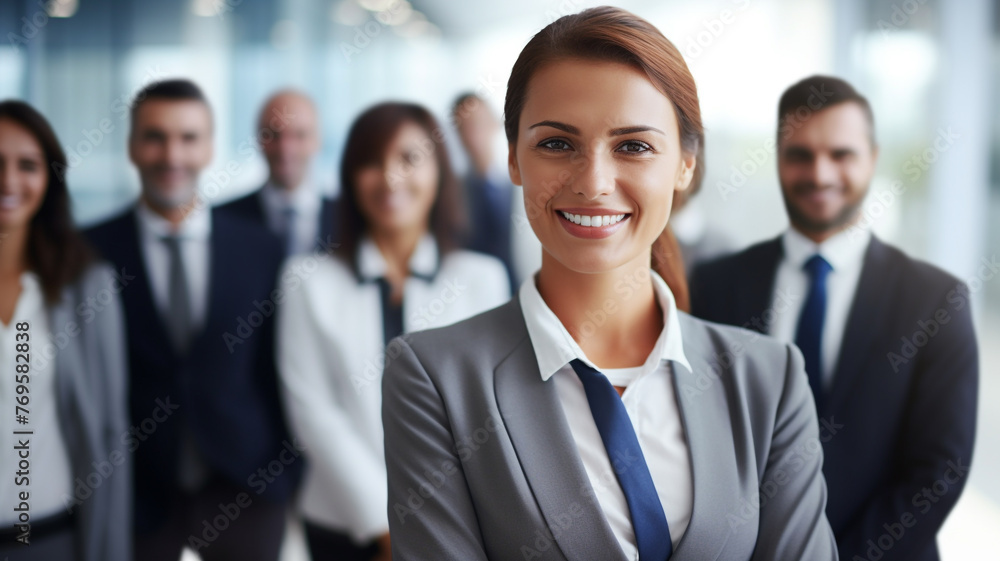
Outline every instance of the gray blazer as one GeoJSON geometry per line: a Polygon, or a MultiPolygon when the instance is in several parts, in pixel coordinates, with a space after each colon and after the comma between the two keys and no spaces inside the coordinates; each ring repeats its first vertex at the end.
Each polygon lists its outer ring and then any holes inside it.
{"type": "Polygon", "coordinates": [[[122,308],[117,294],[122,288],[113,278],[114,273],[108,265],[99,264],[90,267],[77,282],[66,287],[58,304],[49,308],[49,327],[56,337],[65,333],[65,344],[57,354],[55,375],[60,427],[68,450],[73,474],[73,497],[66,497],[67,507],[75,514],[78,557],[81,561],[126,561],[132,559],[132,453],[124,443],[128,432],[125,335],[122,308]]]}
{"type": "MultiPolygon", "coordinates": [[[[622,560],[626,559],[597,503],[551,379],[543,383],[517,298],[505,305],[452,326],[403,336],[388,345],[383,383],[383,415],[388,476],[388,510],[394,560],[512,560],[523,559],[580,560],[622,560]]],[[[827,492],[821,472],[822,455],[815,409],[798,349],[746,330],[709,323],[679,312],[686,355],[694,371],[673,362],[674,382],[691,457],[694,487],[691,521],[670,561],[737,560],[837,560],[835,540],[824,513],[827,492]]]]}

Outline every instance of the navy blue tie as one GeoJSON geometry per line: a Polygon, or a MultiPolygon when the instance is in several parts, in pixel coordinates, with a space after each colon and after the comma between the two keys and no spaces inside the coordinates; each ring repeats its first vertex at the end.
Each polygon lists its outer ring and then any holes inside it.
{"type": "Polygon", "coordinates": [[[636,435],[621,398],[611,383],[603,374],[577,359],[570,363],[583,384],[594,419],[628,505],[636,540],[640,561],[666,561],[673,553],[668,523],[636,435]]]}
{"type": "Polygon", "coordinates": [[[806,300],[800,315],[796,332],[795,342],[803,354],[809,382],[818,410],[822,404],[823,393],[822,376],[822,339],[827,303],[827,290],[826,283],[827,275],[832,271],[832,267],[821,255],[815,254],[807,261],[803,268],[810,277],[810,285],[806,300]]]}

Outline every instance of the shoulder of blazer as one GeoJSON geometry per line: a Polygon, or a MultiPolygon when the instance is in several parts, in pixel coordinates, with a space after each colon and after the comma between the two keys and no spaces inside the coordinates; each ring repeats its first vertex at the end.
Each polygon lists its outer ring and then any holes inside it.
{"type": "Polygon", "coordinates": [[[220,207],[212,208],[212,231],[213,243],[219,243],[225,247],[244,254],[253,255],[252,260],[258,262],[265,258],[278,261],[282,260],[283,252],[280,241],[272,232],[262,225],[248,218],[238,214],[226,211],[220,207]]]}
{"type": "Polygon", "coordinates": [[[777,264],[783,253],[781,238],[780,236],[750,246],[738,252],[713,259],[699,265],[693,271],[692,278],[707,281],[711,281],[721,278],[727,279],[730,275],[745,272],[748,268],[759,267],[763,264],[777,264]]]}
{"type": "Polygon", "coordinates": [[[85,237],[103,253],[112,251],[120,242],[122,235],[129,235],[134,236],[138,232],[135,220],[134,208],[130,207],[122,212],[83,230],[85,237]]]}
{"type": "Polygon", "coordinates": [[[410,347],[426,368],[446,368],[449,363],[456,364],[460,363],[470,356],[474,356],[479,364],[487,363],[496,366],[527,339],[528,335],[518,298],[516,296],[505,304],[459,322],[447,326],[406,334],[401,337],[410,347]]]}
{"type": "Polygon", "coordinates": [[[213,208],[222,211],[236,213],[249,218],[256,219],[263,217],[263,210],[260,201],[260,189],[256,189],[250,193],[219,205],[213,208]]]}
{"type": "Polygon", "coordinates": [[[768,335],[739,327],[708,321],[678,310],[678,317],[681,324],[684,352],[696,378],[705,375],[722,378],[724,384],[734,384],[739,394],[753,400],[743,399],[751,404],[775,402],[781,396],[786,380],[790,352],[795,352],[792,347],[768,335]]]}
{"type": "Polygon", "coordinates": [[[890,278],[885,275],[890,273],[902,283],[911,285],[926,298],[939,294],[943,297],[946,292],[964,285],[964,281],[932,264],[909,256],[901,250],[873,236],[870,246],[866,253],[864,267],[875,267],[877,271],[887,273],[876,276],[883,279],[890,278]]]}

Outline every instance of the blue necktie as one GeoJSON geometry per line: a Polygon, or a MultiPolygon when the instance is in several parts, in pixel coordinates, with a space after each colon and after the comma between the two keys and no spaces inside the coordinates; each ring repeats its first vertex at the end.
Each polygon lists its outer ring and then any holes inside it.
{"type": "Polygon", "coordinates": [[[806,300],[800,315],[796,332],[795,342],[803,354],[809,382],[818,410],[822,404],[823,393],[822,376],[822,337],[827,304],[827,290],[826,283],[827,275],[832,271],[832,267],[821,255],[815,254],[807,261],[803,268],[810,277],[810,285],[806,300]]]}
{"type": "Polygon", "coordinates": [[[636,540],[640,561],[666,561],[673,553],[668,523],[636,435],[621,398],[609,380],[601,373],[585,364],[577,358],[570,363],[583,384],[594,419],[628,505],[636,540]]]}

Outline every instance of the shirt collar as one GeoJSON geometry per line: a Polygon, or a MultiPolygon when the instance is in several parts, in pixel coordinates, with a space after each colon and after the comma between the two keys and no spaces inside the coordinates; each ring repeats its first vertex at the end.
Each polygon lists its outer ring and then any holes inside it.
{"type": "Polygon", "coordinates": [[[207,205],[200,206],[191,211],[182,221],[176,229],[172,223],[150,209],[144,201],[139,201],[136,210],[136,214],[140,228],[146,234],[158,239],[177,234],[181,239],[204,241],[210,237],[211,229],[211,212],[207,205]]]}
{"type": "Polygon", "coordinates": [[[819,244],[812,241],[794,228],[789,228],[784,234],[782,238],[785,259],[796,268],[801,268],[811,256],[818,253],[831,265],[834,271],[841,270],[847,267],[859,265],[863,260],[865,252],[871,240],[871,231],[864,229],[848,228],[836,234],[819,244]]]}
{"type": "MultiPolygon", "coordinates": [[[[534,349],[541,378],[546,381],[565,365],[574,359],[579,359],[593,368],[601,370],[589,360],[558,318],[547,305],[538,291],[533,277],[529,277],[520,287],[519,297],[528,333],[534,349]]],[[[683,349],[683,339],[674,297],[663,279],[655,271],[650,271],[656,296],[664,315],[664,327],[644,364],[640,375],[644,375],[656,369],[662,360],[675,361],[691,370],[690,366],[683,349]]]]}
{"type": "MultiPolygon", "coordinates": [[[[419,241],[409,261],[410,275],[430,280],[436,275],[439,263],[439,254],[437,244],[432,234],[426,233],[419,241]]],[[[357,271],[362,281],[372,281],[385,276],[387,266],[384,258],[377,246],[367,234],[359,242],[356,258],[357,271]]]]}
{"type": "Polygon", "coordinates": [[[299,216],[309,216],[318,211],[321,203],[321,195],[310,181],[305,181],[298,187],[292,190],[279,187],[269,180],[260,191],[266,207],[279,211],[293,207],[299,216]]]}

